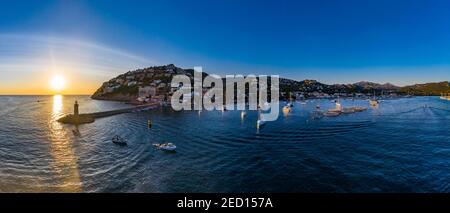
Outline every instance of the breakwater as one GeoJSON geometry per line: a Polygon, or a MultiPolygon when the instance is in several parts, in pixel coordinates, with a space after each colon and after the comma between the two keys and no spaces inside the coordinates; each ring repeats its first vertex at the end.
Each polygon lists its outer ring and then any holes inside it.
{"type": "Polygon", "coordinates": [[[87,113],[76,115],[72,114],[66,115],[56,120],[58,121],[58,122],[66,124],[80,124],[91,123],[95,121],[95,119],[112,116],[115,115],[126,113],[130,113],[131,112],[145,109],[159,106],[159,103],[147,103],[149,104],[144,104],[128,108],[115,110],[106,111],[91,113],[87,113]]]}

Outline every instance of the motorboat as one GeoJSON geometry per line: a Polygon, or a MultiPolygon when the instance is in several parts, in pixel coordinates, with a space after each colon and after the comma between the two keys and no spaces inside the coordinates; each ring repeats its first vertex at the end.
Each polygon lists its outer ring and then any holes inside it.
{"type": "Polygon", "coordinates": [[[123,146],[127,145],[127,144],[126,140],[117,135],[112,138],[112,142],[119,145],[123,145],[123,146]]]}
{"type": "Polygon", "coordinates": [[[370,99],[372,100],[369,100],[369,102],[372,107],[374,107],[378,106],[379,101],[374,99],[370,99]]]}
{"type": "Polygon", "coordinates": [[[165,150],[168,151],[175,151],[176,147],[174,144],[170,143],[163,143],[159,144],[153,144],[153,146],[159,149],[165,150]]]}

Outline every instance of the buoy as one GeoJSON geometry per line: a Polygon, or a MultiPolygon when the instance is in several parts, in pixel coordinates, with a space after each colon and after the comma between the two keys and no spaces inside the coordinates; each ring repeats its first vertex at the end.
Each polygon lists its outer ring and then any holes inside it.
{"type": "Polygon", "coordinates": [[[148,128],[152,128],[152,124],[151,120],[148,120],[148,128]]]}

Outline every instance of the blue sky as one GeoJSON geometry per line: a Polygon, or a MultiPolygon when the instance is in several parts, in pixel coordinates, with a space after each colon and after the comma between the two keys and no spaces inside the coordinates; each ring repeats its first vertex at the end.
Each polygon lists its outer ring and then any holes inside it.
{"type": "Polygon", "coordinates": [[[102,82],[124,71],[138,67],[171,63],[187,68],[202,66],[206,72],[220,74],[275,74],[299,80],[306,79],[315,79],[328,83],[347,83],[364,80],[384,83],[389,82],[401,85],[434,81],[450,80],[450,1],[396,1],[372,0],[310,1],[241,1],[233,0],[195,1],[105,1],[101,0],[89,1],[44,1],[15,1],[3,2],[0,11],[0,73],[7,77],[0,80],[7,84],[6,80],[19,82],[21,74],[44,72],[48,61],[71,71],[73,75],[86,75],[94,81],[102,82]]]}

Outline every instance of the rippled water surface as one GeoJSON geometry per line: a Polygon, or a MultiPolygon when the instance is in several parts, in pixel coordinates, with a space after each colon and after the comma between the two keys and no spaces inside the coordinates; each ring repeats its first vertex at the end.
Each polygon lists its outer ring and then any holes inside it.
{"type": "MultiPolygon", "coordinates": [[[[382,101],[378,108],[371,108],[364,112],[337,117],[327,117],[320,119],[311,119],[311,113],[319,103],[323,110],[335,107],[329,100],[311,100],[305,105],[298,103],[287,116],[281,114],[277,121],[270,122],[257,132],[256,128],[257,112],[249,112],[242,120],[238,111],[186,112],[175,112],[167,108],[118,115],[97,120],[93,123],[77,126],[81,136],[75,136],[72,131],[76,126],[58,124],[55,119],[72,111],[74,101],[79,100],[81,112],[92,112],[130,107],[122,103],[92,100],[86,96],[0,96],[0,191],[5,192],[213,192],[450,192],[450,102],[434,97],[422,97],[382,101]],[[152,143],[171,142],[177,145],[177,152],[171,153],[153,149],[152,143]],[[117,134],[128,140],[128,146],[124,147],[111,143],[111,137],[117,134]],[[153,120],[153,129],[147,129],[147,120],[153,120]]],[[[343,107],[356,106],[369,107],[366,100],[341,100],[343,107]]]]}

